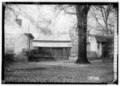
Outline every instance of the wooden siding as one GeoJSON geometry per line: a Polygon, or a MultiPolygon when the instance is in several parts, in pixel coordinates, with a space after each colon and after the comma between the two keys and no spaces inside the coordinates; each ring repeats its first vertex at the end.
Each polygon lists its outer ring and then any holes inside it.
{"type": "Polygon", "coordinates": [[[59,47],[39,47],[36,51],[35,55],[34,53],[34,58],[32,59],[36,58],[35,59],[37,58],[39,60],[44,59],[57,60],[68,60],[70,55],[70,48],[61,47],[63,48],[59,47]]]}

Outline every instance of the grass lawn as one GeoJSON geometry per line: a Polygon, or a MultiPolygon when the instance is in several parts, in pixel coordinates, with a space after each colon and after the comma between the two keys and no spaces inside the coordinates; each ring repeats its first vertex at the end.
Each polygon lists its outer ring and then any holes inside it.
{"type": "Polygon", "coordinates": [[[17,63],[11,66],[7,72],[5,72],[5,82],[29,82],[46,83],[64,83],[97,83],[108,83],[112,82],[114,77],[113,76],[113,64],[109,62],[105,63],[104,63],[101,61],[91,61],[91,64],[86,65],[80,64],[75,64],[74,62],[66,61],[61,61],[57,62],[36,62],[22,63],[17,63]]]}

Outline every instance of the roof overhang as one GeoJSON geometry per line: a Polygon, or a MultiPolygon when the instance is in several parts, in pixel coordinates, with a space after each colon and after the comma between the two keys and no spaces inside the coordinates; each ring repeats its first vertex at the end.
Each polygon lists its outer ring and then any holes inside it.
{"type": "Polygon", "coordinates": [[[53,40],[34,40],[33,42],[33,46],[36,47],[71,47],[71,41],[67,41],[53,40]]]}

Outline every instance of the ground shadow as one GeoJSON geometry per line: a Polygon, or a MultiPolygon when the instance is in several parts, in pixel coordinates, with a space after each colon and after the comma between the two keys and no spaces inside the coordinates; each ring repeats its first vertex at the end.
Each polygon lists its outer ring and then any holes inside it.
{"type": "Polygon", "coordinates": [[[47,70],[49,68],[41,67],[39,68],[31,68],[19,69],[14,69],[17,71],[18,70],[23,71],[27,71],[31,72],[32,71],[36,71],[47,70]]]}

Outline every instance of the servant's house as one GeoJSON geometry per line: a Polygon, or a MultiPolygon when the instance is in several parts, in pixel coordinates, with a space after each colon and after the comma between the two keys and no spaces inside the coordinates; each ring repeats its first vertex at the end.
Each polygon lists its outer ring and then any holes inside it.
{"type": "MultiPolygon", "coordinates": [[[[34,54],[34,58],[33,56],[34,60],[35,58],[40,59],[46,59],[61,60],[68,60],[70,56],[71,57],[74,57],[74,54],[77,58],[78,46],[78,42],[76,41],[74,41],[74,45],[69,38],[69,40],[48,40],[44,39],[46,40],[33,40],[33,46],[35,51],[36,49],[36,53],[32,53],[34,54]]],[[[104,46],[106,38],[101,36],[93,35],[88,35],[87,38],[87,55],[88,59],[95,58],[101,58],[103,53],[104,46]]]]}
{"type": "MultiPolygon", "coordinates": [[[[74,41],[74,44],[70,39],[68,40],[34,40],[33,42],[33,46],[35,50],[37,50],[36,54],[34,55],[35,57],[33,58],[39,57],[36,59],[40,59],[38,58],[43,59],[41,58],[45,59],[46,57],[46,59],[51,57],[51,59],[58,60],[68,60],[70,56],[71,57],[75,57],[73,56],[77,57],[78,53],[77,55],[78,51],[78,41],[74,41]]],[[[102,56],[103,50],[103,46],[105,42],[105,40],[100,40],[103,39],[101,36],[93,35],[88,35],[87,38],[87,55],[88,59],[91,58],[98,58],[102,56]]]]}
{"type": "Polygon", "coordinates": [[[45,59],[60,60],[68,60],[70,55],[71,41],[69,40],[34,40],[33,43],[34,50],[35,48],[37,51],[37,52],[34,56],[39,58],[37,59],[43,59],[41,58],[45,59]]]}

